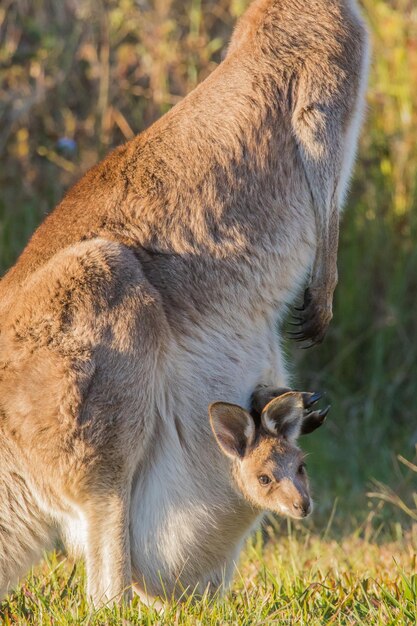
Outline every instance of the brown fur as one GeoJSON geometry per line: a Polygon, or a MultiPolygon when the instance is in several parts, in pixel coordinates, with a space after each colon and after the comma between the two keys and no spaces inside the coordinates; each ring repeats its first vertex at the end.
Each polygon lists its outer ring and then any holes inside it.
{"type": "MultiPolygon", "coordinates": [[[[303,423],[315,418],[316,424],[314,430],[322,425],[326,411],[311,411],[308,403],[313,394],[306,394],[285,390],[276,390],[278,395],[269,400],[268,404],[262,408],[261,419],[257,424],[252,416],[242,407],[220,402],[213,403],[209,409],[211,425],[218,444],[226,456],[232,459],[232,479],[238,491],[255,507],[261,510],[268,510],[298,518],[306,517],[311,512],[312,506],[303,454],[296,444],[297,438],[303,431],[303,423]],[[265,478],[269,481],[266,485],[260,481],[265,478]]],[[[265,393],[265,389],[258,389],[254,395],[254,403],[258,406],[265,393]]]]}
{"type": "MultiPolygon", "coordinates": [[[[229,576],[241,542],[255,519],[244,503],[233,499],[226,472],[209,481],[207,470],[220,460],[206,421],[206,406],[218,396],[246,404],[256,383],[283,384],[285,375],[273,328],[313,264],[302,334],[320,341],[331,315],[331,298],[336,279],[338,213],[351,165],[356,138],[365,78],[366,32],[350,0],[256,0],[238,25],[227,58],[209,78],[153,126],[87,172],[37,230],[21,256],[0,283],[0,434],[7,451],[0,482],[12,494],[0,503],[0,587],[3,594],[59,531],[73,549],[80,548],[87,558],[88,593],[98,602],[122,596],[131,581],[129,518],[134,539],[140,532],[139,513],[146,518],[138,492],[158,460],[168,477],[181,467],[195,469],[194,483],[174,485],[178,501],[187,494],[191,503],[206,495],[218,515],[200,516],[206,539],[198,559],[195,555],[198,530],[184,534],[197,521],[190,505],[186,525],[179,519],[170,543],[172,501],[164,501],[167,522],[156,545],[147,542],[148,562],[132,547],[132,557],[137,577],[146,570],[156,592],[161,588],[157,569],[167,568],[163,578],[168,594],[181,570],[191,588],[195,582],[220,585],[224,566],[229,576]],[[23,526],[16,523],[6,535],[1,529],[13,516],[20,493],[31,500],[23,526]],[[22,528],[35,534],[29,547],[22,528]],[[72,521],[77,520],[79,537],[74,539],[72,521]],[[131,512],[130,495],[135,492],[135,512],[131,512]]],[[[156,525],[159,518],[150,516],[146,523],[156,525]]]]}
{"type": "Polygon", "coordinates": [[[259,437],[257,442],[244,461],[243,467],[235,467],[234,472],[235,481],[242,492],[253,505],[263,510],[270,510],[296,518],[302,518],[309,514],[312,508],[307,475],[302,468],[304,456],[297,446],[281,438],[264,433],[259,437]],[[262,473],[272,477],[272,483],[268,486],[262,486],[257,479],[262,473]]]}

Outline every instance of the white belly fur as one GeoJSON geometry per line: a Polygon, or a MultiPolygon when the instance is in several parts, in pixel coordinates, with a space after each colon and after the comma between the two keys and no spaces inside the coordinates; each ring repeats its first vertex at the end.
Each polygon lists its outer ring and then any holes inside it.
{"type": "Polygon", "coordinates": [[[253,510],[233,489],[230,484],[229,461],[219,452],[210,429],[207,409],[211,401],[222,400],[247,405],[254,388],[261,381],[285,384],[285,372],[280,358],[274,320],[267,321],[260,319],[255,327],[252,321],[238,331],[244,340],[232,341],[233,329],[212,322],[209,329],[200,329],[202,341],[196,335],[180,349],[177,345],[160,403],[155,448],[144,466],[139,469],[133,492],[131,512],[131,543],[133,567],[137,584],[152,595],[170,593],[180,594],[184,586],[203,591],[209,583],[215,587],[229,580],[244,539],[259,519],[259,512],[253,510]]]}

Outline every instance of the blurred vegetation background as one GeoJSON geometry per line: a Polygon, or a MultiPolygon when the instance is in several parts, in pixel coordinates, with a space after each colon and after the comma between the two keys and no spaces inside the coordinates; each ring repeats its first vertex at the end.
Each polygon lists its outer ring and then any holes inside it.
{"type": "MultiPolygon", "coordinates": [[[[417,5],[415,0],[363,0],[362,4],[373,38],[373,58],[368,111],[350,197],[344,218],[340,254],[340,283],[336,295],[334,323],[324,345],[309,352],[287,346],[295,387],[326,390],[333,409],[327,428],[304,443],[312,453],[309,463],[319,509],[326,519],[338,498],[335,519],[361,521],[372,518],[376,508],[365,496],[372,480],[388,484],[398,496],[412,503],[414,474],[397,460],[398,453],[413,461],[417,439],[417,5]]],[[[109,150],[147,127],[208,75],[220,61],[235,20],[245,9],[249,0],[2,0],[0,6],[0,276],[14,261],[36,226],[61,198],[66,189],[109,150]]]]}

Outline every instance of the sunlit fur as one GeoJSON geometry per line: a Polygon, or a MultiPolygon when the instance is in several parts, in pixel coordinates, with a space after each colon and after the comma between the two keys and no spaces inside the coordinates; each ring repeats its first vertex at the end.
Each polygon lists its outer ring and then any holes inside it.
{"type": "Polygon", "coordinates": [[[312,506],[307,475],[303,467],[304,454],[295,444],[280,437],[275,437],[265,434],[260,436],[253,448],[249,450],[242,460],[236,460],[233,467],[233,476],[241,492],[248,501],[261,510],[269,510],[287,516],[295,518],[303,518],[311,512],[312,506]],[[263,487],[258,478],[263,475],[267,475],[272,480],[269,485],[263,487]]]}
{"type": "Polygon", "coordinates": [[[207,406],[220,398],[246,406],[257,383],[285,385],[286,374],[276,329],[288,306],[313,269],[311,288],[320,333],[328,324],[336,275],[335,264],[339,203],[348,182],[361,115],[366,74],[367,33],[352,0],[256,0],[238,26],[225,60],[201,85],[145,132],[110,154],[75,185],[35,233],[19,260],[0,282],[0,427],[5,446],[0,449],[0,589],[4,594],[59,534],[71,551],[85,556],[89,594],[96,604],[130,596],[130,583],[150,595],[181,595],[183,589],[216,589],[229,581],[243,542],[259,518],[257,510],[230,484],[230,460],[219,450],[207,419],[207,406]]]}
{"type": "MultiPolygon", "coordinates": [[[[304,408],[303,393],[282,390],[277,397],[272,397],[263,409],[260,418],[256,419],[256,413],[251,414],[242,407],[228,403],[218,402],[211,404],[209,408],[210,420],[213,432],[220,449],[230,461],[230,472],[231,482],[236,489],[252,506],[260,511],[268,510],[296,518],[303,518],[311,512],[312,506],[309,490],[309,484],[302,451],[297,447],[297,440],[301,432],[312,432],[323,423],[322,416],[326,413],[314,412],[304,408]],[[309,425],[308,429],[302,428],[306,421],[309,425]]],[[[254,393],[255,405],[273,389],[261,388],[254,393]]]]}

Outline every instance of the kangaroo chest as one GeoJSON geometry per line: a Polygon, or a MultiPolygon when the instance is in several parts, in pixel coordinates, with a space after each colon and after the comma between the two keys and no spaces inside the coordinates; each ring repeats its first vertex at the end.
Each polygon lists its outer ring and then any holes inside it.
{"type": "Polygon", "coordinates": [[[173,336],[166,354],[159,386],[155,391],[156,419],[154,445],[144,466],[139,468],[134,484],[131,511],[131,543],[133,570],[139,586],[145,583],[149,594],[180,593],[183,586],[198,587],[202,592],[209,583],[215,587],[229,580],[243,542],[260,516],[236,493],[231,485],[228,461],[219,451],[210,428],[208,413],[209,403],[221,400],[247,406],[256,385],[262,383],[285,385],[285,370],[282,363],[276,327],[282,305],[288,302],[294,289],[304,277],[311,259],[312,247],[306,244],[292,247],[282,257],[278,254],[263,259],[257,276],[252,267],[248,272],[243,265],[238,274],[221,272],[216,283],[216,263],[211,276],[205,276],[203,271],[185,273],[179,264],[175,272],[168,272],[169,259],[158,259],[159,269],[145,271],[151,282],[161,289],[170,318],[173,336]],[[216,298],[216,302],[205,302],[203,292],[208,281],[210,296],[216,298]],[[170,287],[166,278],[169,274],[172,278],[170,287]]]}

